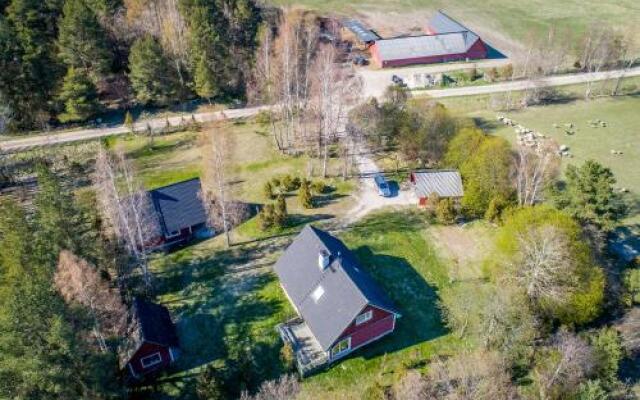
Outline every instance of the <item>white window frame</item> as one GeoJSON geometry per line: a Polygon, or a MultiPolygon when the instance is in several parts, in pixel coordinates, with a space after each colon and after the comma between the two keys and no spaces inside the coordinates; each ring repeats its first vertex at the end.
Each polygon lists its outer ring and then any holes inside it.
{"type": "Polygon", "coordinates": [[[365,323],[372,319],[373,315],[373,314],[372,310],[368,310],[368,311],[357,316],[355,320],[355,325],[357,326],[365,323]]]}
{"type": "Polygon", "coordinates": [[[333,359],[340,356],[350,351],[351,349],[351,336],[341,340],[334,345],[331,351],[331,355],[333,359]],[[342,349],[341,351],[337,351],[335,350],[339,347],[341,343],[345,342],[346,340],[347,344],[346,348],[342,349]]]}
{"type": "Polygon", "coordinates": [[[178,231],[173,231],[166,234],[165,237],[167,239],[175,238],[176,237],[180,236],[181,232],[181,230],[176,230],[178,231]]]}
{"type": "Polygon", "coordinates": [[[157,352],[147,356],[140,359],[142,367],[146,369],[154,366],[158,364],[162,363],[162,356],[160,352],[157,352]],[[156,357],[157,357],[157,360],[154,360],[149,363],[145,361],[156,357]]]}

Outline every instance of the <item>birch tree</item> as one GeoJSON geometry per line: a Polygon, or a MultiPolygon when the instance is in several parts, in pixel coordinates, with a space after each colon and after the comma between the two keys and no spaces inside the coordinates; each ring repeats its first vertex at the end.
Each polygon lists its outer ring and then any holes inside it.
{"type": "MultiPolygon", "coordinates": [[[[618,60],[621,52],[620,43],[620,38],[613,30],[608,27],[600,25],[593,25],[586,30],[581,47],[581,51],[580,64],[585,72],[594,74],[599,72],[608,66],[614,60],[618,60]]],[[[594,79],[589,79],[586,84],[585,93],[585,99],[588,100],[592,97],[594,79]]]]}
{"type": "Polygon", "coordinates": [[[516,190],[519,206],[530,206],[535,204],[541,200],[541,194],[551,180],[557,176],[559,169],[559,158],[552,148],[548,145],[541,144],[538,148],[532,148],[524,146],[518,146],[515,165],[516,175],[516,190]]]}
{"type": "Polygon", "coordinates": [[[245,218],[247,213],[246,206],[234,200],[228,175],[232,153],[235,145],[232,134],[228,131],[224,123],[214,125],[211,129],[203,131],[200,136],[202,160],[202,174],[201,178],[202,190],[201,196],[204,203],[208,218],[208,224],[211,228],[224,233],[227,247],[231,246],[231,229],[245,218]]]}
{"type": "MultiPolygon", "coordinates": [[[[152,284],[152,277],[148,267],[148,247],[161,236],[161,232],[159,222],[152,205],[150,196],[133,174],[132,167],[121,152],[114,156],[108,153],[104,148],[99,148],[96,160],[96,170],[93,178],[101,211],[106,220],[108,220],[112,229],[112,233],[128,252],[137,267],[140,268],[146,289],[150,291],[152,284]]],[[[130,271],[126,269],[122,278],[126,278],[130,271]]]]}
{"type": "Polygon", "coordinates": [[[68,304],[77,303],[87,308],[94,321],[94,327],[93,332],[102,350],[107,351],[105,336],[117,336],[122,334],[126,328],[127,311],[117,291],[109,285],[107,281],[101,277],[96,267],[65,249],[60,253],[59,262],[54,277],[55,286],[68,304]]]}

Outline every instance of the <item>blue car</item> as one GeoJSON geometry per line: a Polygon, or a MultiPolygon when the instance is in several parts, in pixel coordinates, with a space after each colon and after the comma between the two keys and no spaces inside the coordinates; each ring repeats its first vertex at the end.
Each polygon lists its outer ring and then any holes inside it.
{"type": "Polygon", "coordinates": [[[391,191],[388,183],[385,178],[382,174],[376,174],[374,177],[374,181],[378,190],[379,195],[385,197],[390,197],[391,195],[391,191]]]}

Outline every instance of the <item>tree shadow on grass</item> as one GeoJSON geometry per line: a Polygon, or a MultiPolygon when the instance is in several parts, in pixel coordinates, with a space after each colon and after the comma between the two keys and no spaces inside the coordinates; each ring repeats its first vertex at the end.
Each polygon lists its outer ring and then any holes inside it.
{"type": "Polygon", "coordinates": [[[180,148],[192,146],[196,141],[195,137],[186,137],[174,142],[162,142],[158,141],[152,144],[146,144],[139,148],[132,151],[127,154],[129,158],[136,159],[153,156],[158,156],[172,152],[180,148]]]}
{"type": "Polygon", "coordinates": [[[368,246],[356,248],[355,252],[358,258],[391,300],[402,315],[397,324],[394,332],[381,340],[354,353],[354,357],[374,358],[382,354],[395,352],[420,343],[438,338],[447,334],[448,330],[444,325],[441,312],[438,306],[439,299],[438,290],[435,286],[426,281],[410,264],[406,259],[392,256],[373,253],[368,246]]]}

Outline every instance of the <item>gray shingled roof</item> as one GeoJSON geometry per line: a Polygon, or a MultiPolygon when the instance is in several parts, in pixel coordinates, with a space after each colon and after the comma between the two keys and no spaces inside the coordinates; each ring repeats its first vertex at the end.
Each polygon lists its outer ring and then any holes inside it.
{"type": "Polygon", "coordinates": [[[437,34],[463,33],[466,49],[470,48],[479,38],[475,33],[460,23],[450,17],[439,9],[429,22],[429,27],[437,34]]]}
{"type": "Polygon", "coordinates": [[[417,197],[428,197],[435,192],[441,197],[462,197],[464,193],[461,177],[459,171],[417,171],[419,172],[412,172],[415,179],[415,185],[414,187],[417,197]]]}
{"type": "Polygon", "coordinates": [[[180,229],[201,224],[206,222],[206,212],[200,197],[201,185],[199,178],[195,178],[156,189],[150,191],[151,198],[154,206],[160,218],[162,227],[165,234],[180,230],[180,229]]]}
{"type": "Polygon", "coordinates": [[[353,19],[348,19],[343,21],[343,26],[353,32],[360,41],[365,43],[375,41],[381,38],[369,29],[366,28],[360,21],[353,19]]]}
{"type": "Polygon", "coordinates": [[[407,59],[440,56],[451,54],[462,54],[467,52],[476,42],[480,37],[439,10],[430,21],[428,26],[437,34],[433,35],[414,36],[380,40],[376,42],[379,56],[382,61],[401,59],[407,59]]]}
{"type": "Polygon", "coordinates": [[[323,349],[328,351],[339,336],[368,304],[396,313],[395,307],[367,273],[361,268],[352,252],[338,239],[328,233],[308,225],[299,234],[278,261],[274,268],[283,288],[294,305],[323,349]],[[321,251],[330,253],[330,265],[322,271],[318,261],[321,251]],[[313,295],[319,286],[324,293],[316,300],[313,295]]]}

